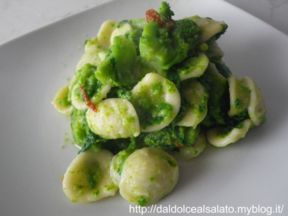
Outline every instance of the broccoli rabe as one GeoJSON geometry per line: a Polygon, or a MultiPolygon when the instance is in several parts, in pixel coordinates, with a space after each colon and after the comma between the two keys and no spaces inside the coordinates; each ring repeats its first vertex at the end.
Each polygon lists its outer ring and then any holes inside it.
{"type": "Polygon", "coordinates": [[[200,130],[199,128],[194,129],[191,127],[178,127],[171,125],[161,130],[145,134],[142,138],[145,146],[160,148],[168,150],[174,150],[183,146],[190,146],[194,144],[199,134],[200,130]]]}
{"type": "MultiPolygon", "coordinates": [[[[174,63],[175,59],[178,54],[177,50],[173,49],[172,44],[173,44],[172,39],[169,32],[167,28],[162,28],[155,22],[148,22],[144,27],[139,46],[140,52],[141,57],[155,69],[158,71],[163,71],[169,69],[174,63]]],[[[187,48],[184,49],[187,50],[187,48]]]]}
{"type": "Polygon", "coordinates": [[[159,13],[162,19],[162,20],[166,21],[171,20],[171,19],[174,14],[174,13],[170,8],[169,4],[167,2],[163,1],[162,3],[161,1],[161,4],[159,8],[159,13]]]}
{"type": "Polygon", "coordinates": [[[89,132],[89,129],[86,120],[85,114],[86,112],[81,110],[73,109],[71,116],[71,125],[72,133],[74,140],[74,142],[81,146],[84,145],[86,138],[89,132]]]}
{"type": "Polygon", "coordinates": [[[176,35],[185,41],[190,46],[190,50],[195,47],[198,43],[200,39],[200,28],[190,19],[180,19],[182,20],[175,21],[175,29],[173,33],[176,37],[176,35]]]}
{"type": "Polygon", "coordinates": [[[175,24],[175,28],[171,30],[165,27],[161,27],[158,23],[154,22],[148,22],[144,27],[139,46],[140,52],[141,57],[145,59],[153,68],[159,72],[167,70],[172,66],[184,60],[188,55],[189,50],[197,44],[200,33],[199,27],[194,24],[192,20],[188,20],[186,21],[181,21],[175,24]]]}
{"type": "Polygon", "coordinates": [[[110,49],[110,52],[103,62],[99,66],[96,72],[96,76],[102,83],[109,84],[116,86],[129,86],[134,84],[142,77],[141,70],[138,70],[137,66],[136,66],[139,62],[139,57],[138,59],[135,46],[133,42],[124,36],[116,36],[112,45],[110,49]]]}
{"type": "Polygon", "coordinates": [[[100,148],[100,144],[105,141],[103,138],[101,138],[93,133],[92,133],[88,127],[85,114],[86,114],[86,111],[79,110],[75,109],[73,109],[71,116],[71,126],[73,138],[76,146],[80,148],[80,152],[86,151],[87,150],[93,147],[96,148],[100,148]]]}
{"type": "Polygon", "coordinates": [[[208,103],[208,114],[205,121],[206,121],[207,125],[212,125],[213,123],[214,122],[221,125],[225,124],[225,120],[227,116],[227,112],[229,108],[229,101],[228,97],[229,93],[228,88],[228,83],[226,78],[220,74],[216,67],[213,63],[210,63],[208,68],[204,74],[200,79],[202,83],[206,88],[208,91],[209,96],[208,103]]]}

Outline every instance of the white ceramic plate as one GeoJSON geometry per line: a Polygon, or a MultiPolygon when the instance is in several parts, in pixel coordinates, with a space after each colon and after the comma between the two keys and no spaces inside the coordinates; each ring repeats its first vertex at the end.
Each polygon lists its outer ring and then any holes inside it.
{"type": "MultiPolygon", "coordinates": [[[[149,0],[144,1],[124,0],[109,3],[56,23],[6,44],[0,47],[0,211],[0,215],[26,216],[77,215],[128,215],[128,203],[119,197],[110,198],[97,203],[83,205],[71,204],[64,196],[61,186],[61,177],[77,151],[73,146],[63,147],[65,132],[69,131],[69,122],[52,108],[50,102],[57,89],[62,86],[73,73],[74,67],[82,52],[82,46],[86,38],[94,36],[102,22],[109,18],[120,20],[125,18],[142,17],[146,9],[153,7],[157,8],[161,1],[149,0]]],[[[223,149],[215,149],[211,148],[200,157],[182,166],[180,180],[172,194],[159,203],[164,204],[172,204],[203,205],[224,204],[236,206],[258,204],[271,205],[288,202],[288,175],[287,171],[288,157],[287,133],[288,125],[288,38],[277,30],[246,13],[222,1],[208,0],[177,0],[170,3],[178,18],[197,14],[227,21],[229,25],[228,31],[219,41],[225,52],[225,60],[235,74],[252,76],[262,89],[268,110],[268,120],[265,125],[250,132],[247,138],[240,142],[223,149]]]]}

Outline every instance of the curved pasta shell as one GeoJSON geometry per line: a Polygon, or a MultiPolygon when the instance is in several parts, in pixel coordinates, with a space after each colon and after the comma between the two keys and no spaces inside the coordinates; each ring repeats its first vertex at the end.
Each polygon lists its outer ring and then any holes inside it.
{"type": "Polygon", "coordinates": [[[224,147],[237,141],[245,137],[247,133],[252,126],[252,124],[251,120],[247,119],[240,123],[240,125],[227,132],[222,128],[218,128],[210,129],[207,133],[206,135],[208,140],[210,144],[216,147],[224,147]]]}
{"type": "Polygon", "coordinates": [[[110,166],[110,175],[112,179],[113,182],[117,185],[119,185],[121,177],[121,175],[123,167],[125,161],[129,156],[129,155],[133,152],[127,149],[121,151],[115,155],[114,156],[112,159],[110,166]]]}
{"type": "Polygon", "coordinates": [[[110,40],[112,33],[115,29],[117,24],[117,22],[113,20],[105,20],[107,21],[103,22],[101,26],[97,35],[98,40],[100,45],[101,45],[107,48],[110,46],[110,40]]]}
{"type": "Polygon", "coordinates": [[[260,90],[257,86],[256,84],[251,78],[245,77],[245,79],[249,89],[250,89],[250,102],[248,108],[248,113],[250,118],[254,125],[258,126],[258,125],[262,124],[265,120],[265,113],[266,111],[262,95],[261,94],[260,90]]]}
{"type": "Polygon", "coordinates": [[[121,196],[128,201],[142,206],[145,205],[156,202],[165,196],[172,191],[176,184],[178,180],[178,175],[179,173],[177,161],[170,155],[162,150],[153,148],[144,148],[135,151],[128,157],[124,164],[120,181],[119,188],[121,196]]]}
{"type": "MultiPolygon", "coordinates": [[[[80,90],[80,85],[78,84],[76,84],[72,87],[71,92],[71,102],[74,107],[79,110],[83,110],[87,109],[87,106],[83,98],[83,96],[80,90]]],[[[103,99],[106,98],[107,95],[111,88],[111,86],[106,84],[104,85],[102,85],[92,97],[91,100],[92,102],[97,104],[98,103],[103,99]]]]}
{"type": "Polygon", "coordinates": [[[63,114],[69,115],[71,113],[72,109],[72,107],[70,101],[68,101],[69,89],[69,87],[67,86],[63,86],[65,87],[60,88],[57,92],[55,96],[52,101],[52,104],[57,111],[63,114]]]}
{"type": "Polygon", "coordinates": [[[192,57],[185,61],[183,67],[179,68],[177,71],[181,80],[185,80],[187,79],[199,77],[203,75],[209,64],[209,60],[207,56],[205,54],[201,53],[198,56],[192,57]]]}
{"type": "Polygon", "coordinates": [[[201,17],[197,16],[194,16],[190,18],[200,27],[201,31],[201,42],[210,41],[208,40],[220,34],[223,34],[225,31],[227,27],[227,26],[224,22],[220,22],[212,19],[210,18],[201,17]]]}
{"type": "Polygon", "coordinates": [[[73,106],[74,107],[79,110],[83,110],[87,109],[87,107],[81,93],[80,89],[80,85],[78,84],[77,84],[73,86],[71,90],[71,102],[73,106]]]}
{"type": "Polygon", "coordinates": [[[112,181],[110,177],[109,170],[109,166],[113,155],[109,151],[101,150],[97,152],[88,151],[81,153],[74,158],[64,175],[62,184],[65,195],[73,202],[85,203],[89,202],[93,202],[110,196],[114,196],[118,189],[116,185],[112,181]]]}
{"type": "Polygon", "coordinates": [[[133,106],[129,101],[125,99],[115,98],[110,98],[104,100],[97,105],[97,112],[89,109],[86,114],[86,118],[88,125],[92,132],[104,138],[109,139],[113,139],[134,137],[138,136],[140,132],[139,120],[136,112],[133,106]]]}
{"type": "Polygon", "coordinates": [[[180,158],[183,158],[185,160],[190,160],[197,157],[198,156],[204,151],[207,145],[206,138],[204,134],[200,134],[195,143],[191,146],[185,146],[181,148],[180,149],[178,154],[180,158]]]}
{"type": "Polygon", "coordinates": [[[182,96],[183,94],[185,99],[189,104],[189,106],[185,112],[182,119],[176,124],[180,126],[191,127],[196,128],[199,123],[204,119],[207,114],[208,95],[207,91],[201,83],[195,80],[187,80],[183,85],[182,92],[183,90],[182,96]]]}
{"type": "Polygon", "coordinates": [[[130,24],[129,23],[125,23],[115,29],[112,33],[111,36],[110,40],[110,44],[113,44],[114,38],[117,36],[125,35],[127,33],[132,30],[132,28],[130,24]]]}
{"type": "Polygon", "coordinates": [[[247,78],[242,79],[238,79],[234,76],[230,76],[228,79],[229,89],[230,102],[230,106],[229,113],[228,111],[229,116],[235,116],[240,115],[244,112],[248,112],[247,111],[250,101],[250,91],[248,87],[247,78]]]}
{"type": "Polygon", "coordinates": [[[169,125],[175,117],[179,111],[180,107],[180,95],[177,88],[174,83],[167,79],[156,73],[148,73],[142,80],[137,83],[132,90],[132,100],[140,119],[141,129],[144,132],[148,132],[157,131],[169,125]],[[163,110],[158,108],[164,105],[169,108],[169,114],[162,114],[163,110]],[[162,118],[156,122],[152,122],[155,118],[160,118],[159,115],[162,118]],[[146,122],[147,118],[152,121],[150,122],[146,122]]]}

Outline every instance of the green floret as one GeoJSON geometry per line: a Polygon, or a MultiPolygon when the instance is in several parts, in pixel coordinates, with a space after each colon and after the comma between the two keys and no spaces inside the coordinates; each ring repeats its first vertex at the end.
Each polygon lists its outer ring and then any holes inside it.
{"type": "Polygon", "coordinates": [[[186,146],[193,146],[195,143],[200,133],[200,128],[198,128],[198,127],[194,129],[191,127],[186,127],[184,128],[183,126],[184,132],[184,140],[183,144],[186,146]]]}
{"type": "Polygon", "coordinates": [[[96,68],[94,65],[89,64],[85,64],[81,69],[77,70],[77,71],[74,78],[72,80],[70,84],[70,89],[76,84],[78,83],[83,86],[87,92],[88,95],[91,96],[90,94],[93,94],[91,87],[95,86],[96,87],[99,85],[93,82],[96,82],[96,78],[94,75],[96,68]],[[87,89],[87,91],[86,88],[86,84],[89,85],[87,89]]]}
{"type": "Polygon", "coordinates": [[[128,24],[131,26],[131,30],[129,30],[126,34],[125,32],[125,37],[134,43],[136,50],[138,56],[139,54],[139,44],[140,38],[142,34],[143,30],[143,28],[146,22],[145,19],[141,18],[136,19],[124,20],[118,23],[120,29],[121,27],[121,25],[128,24]]]}
{"type": "Polygon", "coordinates": [[[169,4],[167,2],[163,1],[162,3],[161,1],[161,4],[159,8],[159,13],[161,17],[164,21],[168,20],[172,20],[171,19],[174,14],[174,13],[170,8],[169,4]]]}
{"type": "Polygon", "coordinates": [[[140,50],[140,54],[146,62],[150,64],[153,68],[159,72],[167,70],[176,64],[181,62],[188,57],[188,52],[195,47],[198,43],[200,39],[200,28],[190,19],[185,19],[174,22],[174,28],[172,29],[160,26],[157,22],[151,22],[147,23],[144,27],[139,46],[140,50]]]}
{"type": "Polygon", "coordinates": [[[161,130],[145,134],[143,139],[144,145],[151,147],[159,148],[167,150],[175,150],[179,147],[185,145],[185,146],[189,146],[193,145],[196,141],[199,134],[200,130],[199,128],[194,129],[191,127],[176,127],[172,125],[171,125],[161,130]]]}
{"type": "MultiPolygon", "coordinates": [[[[89,98],[91,98],[92,101],[99,99],[99,95],[97,95],[97,93],[101,87],[103,87],[101,82],[100,81],[96,79],[95,75],[96,67],[90,64],[85,64],[81,69],[77,71],[75,77],[70,84],[70,89],[74,89],[72,88],[76,85],[78,85],[84,88],[89,98]]],[[[77,94],[79,98],[82,98],[81,92],[79,90],[75,93],[77,94]]],[[[69,93],[69,99],[71,99],[72,90],[69,93]]]]}
{"type": "Polygon", "coordinates": [[[175,149],[176,145],[175,147],[174,139],[173,135],[169,129],[162,129],[162,130],[155,132],[150,133],[145,136],[144,141],[145,145],[147,146],[164,149],[171,150],[175,149]]]}
{"type": "Polygon", "coordinates": [[[229,100],[228,96],[229,96],[228,82],[226,78],[222,75],[219,72],[216,67],[213,63],[211,63],[205,73],[200,79],[200,80],[204,86],[208,89],[209,96],[208,103],[208,113],[204,121],[204,125],[209,127],[213,125],[213,124],[217,124],[224,125],[226,122],[228,109],[229,107],[229,100]]]}
{"type": "Polygon", "coordinates": [[[81,147],[81,148],[78,153],[84,152],[90,149],[94,149],[97,150],[101,148],[101,146],[105,141],[104,139],[98,136],[89,130],[87,131],[87,135],[85,139],[84,143],[81,147]]]}
{"type": "Polygon", "coordinates": [[[83,152],[91,148],[92,147],[99,148],[101,143],[105,140],[103,139],[91,132],[87,124],[86,117],[86,111],[79,110],[75,109],[73,109],[71,116],[71,125],[72,133],[74,141],[78,147],[81,147],[81,150],[78,152],[83,152]]]}
{"type": "Polygon", "coordinates": [[[145,25],[141,38],[139,46],[140,50],[140,54],[142,58],[156,70],[159,72],[160,71],[168,70],[173,65],[180,62],[186,58],[189,49],[189,45],[177,34],[172,34],[167,28],[163,28],[159,26],[156,22],[150,22],[145,25]]]}
{"type": "Polygon", "coordinates": [[[110,84],[116,86],[127,86],[132,85],[138,82],[142,77],[141,70],[138,70],[137,66],[139,63],[139,58],[137,58],[137,53],[136,48],[133,42],[124,36],[116,36],[110,49],[110,53],[99,66],[96,72],[96,76],[102,83],[106,84],[110,84]]]}
{"type": "Polygon", "coordinates": [[[112,54],[115,60],[115,68],[117,72],[116,76],[119,83],[124,83],[122,84],[127,85],[135,83],[133,71],[133,69],[136,63],[136,49],[133,43],[129,40],[124,37],[120,36],[119,36],[114,39],[114,43],[111,47],[112,54]]]}
{"type": "Polygon", "coordinates": [[[196,46],[199,42],[200,38],[200,29],[195,22],[190,19],[184,19],[176,21],[176,24],[174,32],[175,35],[180,35],[178,36],[184,40],[184,41],[190,45],[190,49],[191,49],[196,46]]]}
{"type": "Polygon", "coordinates": [[[74,140],[74,142],[80,145],[84,145],[88,132],[89,129],[87,124],[85,115],[86,111],[79,110],[75,109],[73,109],[71,116],[71,127],[74,140]]]}
{"type": "Polygon", "coordinates": [[[121,98],[125,99],[130,100],[132,99],[132,95],[131,90],[129,90],[125,88],[118,88],[116,92],[117,96],[120,98],[121,98]]]}

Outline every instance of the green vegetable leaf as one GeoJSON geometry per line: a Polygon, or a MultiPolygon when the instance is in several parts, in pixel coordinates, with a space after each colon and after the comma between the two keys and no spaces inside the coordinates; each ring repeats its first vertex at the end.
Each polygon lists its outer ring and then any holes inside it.
{"type": "Polygon", "coordinates": [[[159,13],[161,17],[164,21],[171,20],[171,19],[174,14],[174,13],[170,8],[169,4],[167,2],[163,1],[162,3],[161,1],[161,4],[159,8],[159,13]]]}
{"type": "Polygon", "coordinates": [[[84,143],[81,148],[78,152],[78,154],[82,152],[84,152],[91,149],[92,147],[98,149],[102,148],[101,147],[101,145],[104,141],[105,143],[105,139],[102,138],[94,134],[93,132],[89,131],[84,142],[84,143]]]}

